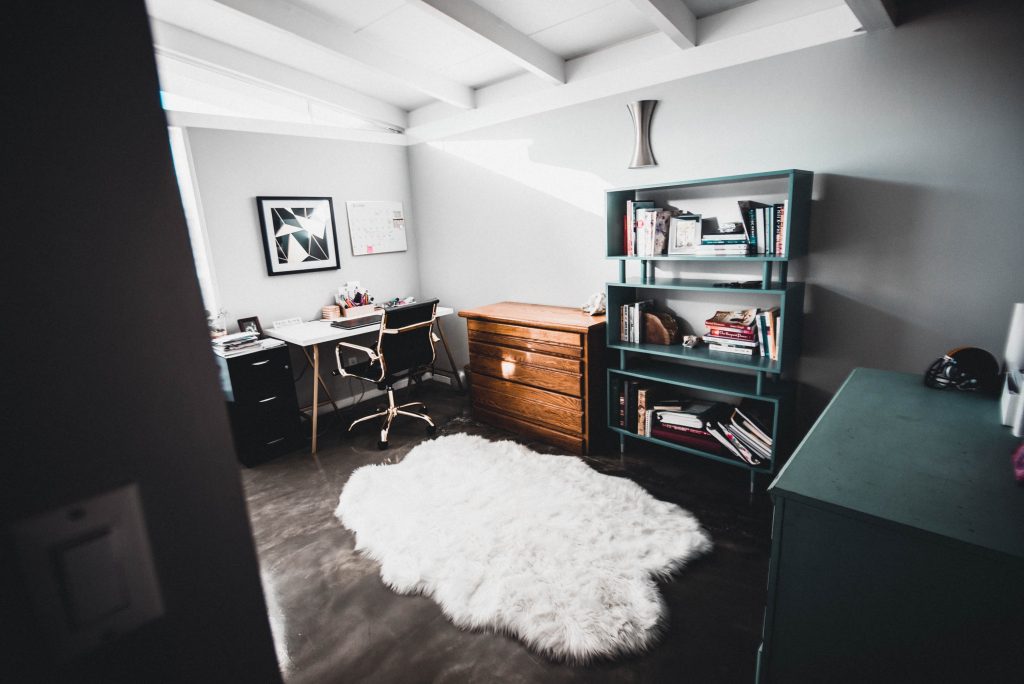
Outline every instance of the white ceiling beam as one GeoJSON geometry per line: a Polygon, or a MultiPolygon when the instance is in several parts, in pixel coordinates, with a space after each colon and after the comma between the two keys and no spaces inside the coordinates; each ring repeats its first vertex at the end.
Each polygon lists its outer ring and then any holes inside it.
{"type": "Polygon", "coordinates": [[[566,63],[567,85],[556,88],[517,89],[512,82],[504,82],[480,89],[477,94],[480,107],[469,112],[451,112],[446,116],[432,116],[441,112],[430,106],[410,112],[410,126],[405,133],[412,144],[438,139],[514,119],[637,90],[858,35],[859,21],[842,1],[828,0],[759,0],[731,11],[762,7],[735,15],[738,24],[725,26],[711,22],[720,14],[699,19],[700,49],[680,51],[662,34],[658,33],[572,60],[566,63]],[[705,27],[712,27],[713,41],[704,41],[705,27]],[[660,50],[651,40],[652,36],[664,39],[660,50]],[[810,11],[803,14],[791,11],[794,5],[810,11]],[[506,98],[497,91],[516,93],[506,98]],[[760,22],[748,21],[759,16],[760,22]]]}
{"type": "Polygon", "coordinates": [[[419,91],[463,109],[471,109],[474,105],[473,89],[436,74],[394,54],[361,37],[346,26],[317,15],[290,3],[279,0],[213,0],[219,4],[258,20],[390,76],[419,91]]]}
{"type": "Polygon", "coordinates": [[[670,38],[679,48],[686,49],[694,47],[697,43],[697,20],[695,16],[683,0],[632,0],[633,4],[651,21],[658,30],[670,38]]]}
{"type": "Polygon", "coordinates": [[[407,111],[338,84],[167,23],[156,19],[150,19],[156,54],[198,64],[219,73],[290,92],[305,98],[319,101],[363,119],[392,129],[403,130],[408,126],[407,111]]]}
{"type": "Polygon", "coordinates": [[[186,128],[206,128],[278,135],[306,137],[407,146],[408,140],[404,134],[339,128],[330,126],[219,115],[188,112],[168,111],[165,114],[168,126],[186,128]]]}
{"type": "Polygon", "coordinates": [[[535,41],[506,23],[501,19],[470,0],[409,0],[411,4],[465,33],[484,40],[500,50],[515,63],[530,72],[553,84],[563,84],[565,80],[564,60],[535,41]]]}
{"type": "Polygon", "coordinates": [[[846,3],[854,14],[861,22],[863,28],[869,32],[879,30],[895,28],[895,12],[891,0],[846,0],[846,3]]]}

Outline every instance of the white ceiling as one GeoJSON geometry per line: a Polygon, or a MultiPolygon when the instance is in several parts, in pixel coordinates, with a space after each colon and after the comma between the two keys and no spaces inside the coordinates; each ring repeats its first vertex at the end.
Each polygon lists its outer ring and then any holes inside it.
{"type": "Polygon", "coordinates": [[[885,0],[148,0],[165,108],[172,123],[334,137],[373,136],[401,144],[440,137],[509,119],[614,94],[850,36],[857,31],[893,27],[885,0]]]}

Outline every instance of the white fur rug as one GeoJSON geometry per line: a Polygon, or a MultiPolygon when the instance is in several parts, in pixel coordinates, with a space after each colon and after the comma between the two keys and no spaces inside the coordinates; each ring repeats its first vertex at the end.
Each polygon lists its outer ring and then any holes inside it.
{"type": "Polygon", "coordinates": [[[574,662],[644,650],[653,643],[666,611],[654,579],[665,577],[711,547],[711,541],[693,516],[676,505],[656,500],[633,481],[599,474],[576,457],[541,455],[511,441],[491,442],[471,435],[452,435],[419,444],[399,464],[366,466],[355,470],[343,490],[335,514],[356,536],[356,549],[381,563],[381,579],[399,594],[422,593],[434,599],[455,624],[468,629],[487,628],[512,634],[535,649],[557,659],[574,662]]]}

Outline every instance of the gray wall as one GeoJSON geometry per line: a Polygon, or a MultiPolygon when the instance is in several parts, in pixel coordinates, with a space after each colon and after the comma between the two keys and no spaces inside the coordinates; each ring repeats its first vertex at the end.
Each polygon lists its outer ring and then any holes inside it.
{"type": "MultiPolygon", "coordinates": [[[[320,317],[321,306],[334,303],[333,294],[344,281],[357,280],[378,299],[421,294],[416,254],[417,228],[410,195],[407,148],[401,146],[203,129],[187,130],[220,303],[226,311],[230,331],[238,318],[258,316],[265,330],[276,320],[298,316],[306,320],[320,317]],[[333,199],[341,269],[270,277],[267,273],[255,197],[260,196],[327,196],[333,199]],[[408,251],[353,257],[351,250],[345,202],[351,200],[397,200],[403,202],[407,224],[408,251]]],[[[308,401],[311,387],[304,381],[297,386],[301,401],[308,401]]],[[[322,370],[326,382],[341,383],[322,370]]],[[[293,350],[293,357],[301,368],[301,355],[293,350]]],[[[340,383],[336,385],[339,395],[345,394],[340,383]]]]}
{"type": "MultiPolygon", "coordinates": [[[[817,173],[809,257],[794,265],[792,272],[808,282],[803,354],[797,374],[804,385],[802,423],[810,421],[853,367],[863,365],[918,373],[946,350],[965,343],[1001,352],[1012,302],[1024,300],[1020,271],[1024,253],[1018,198],[1024,186],[1024,96],[1019,64],[1024,63],[1020,3],[959,3],[964,6],[934,9],[893,31],[870,34],[484,129],[411,148],[410,165],[421,241],[419,254],[422,288],[458,309],[505,299],[576,306],[617,275],[615,264],[604,260],[603,192],[606,188],[794,167],[817,173]],[[658,168],[628,171],[632,133],[626,102],[658,98],[652,134],[658,168]]],[[[464,326],[452,320],[449,331],[465,361],[464,326]]]]}

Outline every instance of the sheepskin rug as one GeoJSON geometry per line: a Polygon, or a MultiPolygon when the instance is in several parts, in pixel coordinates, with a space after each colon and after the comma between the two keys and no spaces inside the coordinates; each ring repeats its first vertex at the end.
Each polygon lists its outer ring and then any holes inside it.
{"type": "Polygon", "coordinates": [[[434,599],[457,626],[470,629],[490,629],[511,634],[548,657],[573,663],[645,650],[655,641],[666,610],[655,583],[711,548],[711,542],[694,517],[676,505],[656,500],[631,480],[598,474],[577,457],[539,454],[511,441],[493,442],[472,435],[444,436],[418,445],[399,464],[363,466],[354,472],[344,487],[335,514],[356,536],[356,549],[380,563],[382,580],[399,594],[421,593],[434,599]]]}

